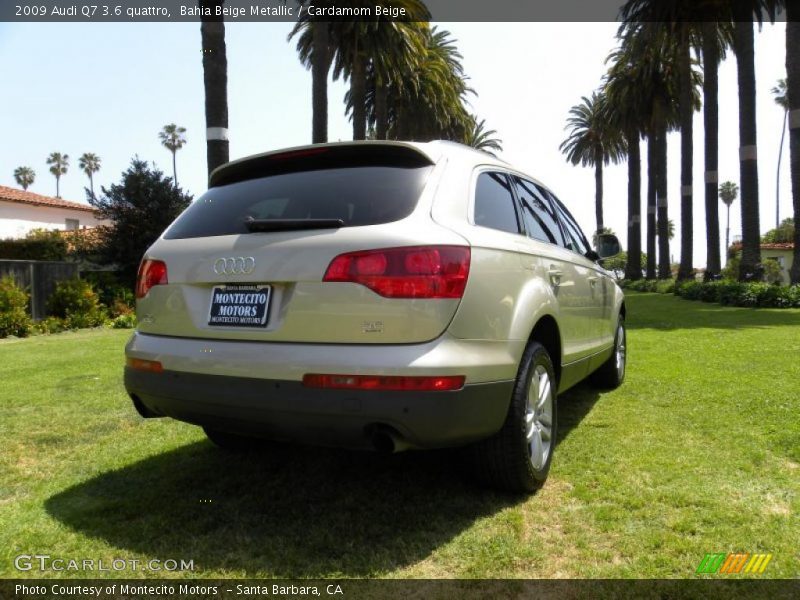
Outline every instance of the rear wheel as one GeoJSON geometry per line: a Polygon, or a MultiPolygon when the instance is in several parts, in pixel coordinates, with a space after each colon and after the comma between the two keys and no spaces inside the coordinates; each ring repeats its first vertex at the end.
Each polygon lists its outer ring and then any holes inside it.
{"type": "Polygon", "coordinates": [[[551,359],[545,348],[539,342],[531,342],[526,349],[516,380],[506,420],[501,430],[496,434],[472,447],[472,462],[476,475],[482,482],[491,486],[513,492],[532,492],[539,488],[547,478],[555,446],[557,427],[557,384],[551,359]]]}
{"type": "Polygon", "coordinates": [[[208,438],[213,444],[222,449],[231,452],[248,452],[256,450],[264,446],[263,441],[256,438],[234,434],[213,429],[207,427],[203,427],[204,432],[208,438]]]}
{"type": "Polygon", "coordinates": [[[614,349],[608,360],[590,376],[590,381],[596,387],[604,389],[614,389],[620,386],[624,381],[626,371],[627,351],[627,343],[624,316],[620,315],[618,321],[617,329],[615,334],[614,349]]]}

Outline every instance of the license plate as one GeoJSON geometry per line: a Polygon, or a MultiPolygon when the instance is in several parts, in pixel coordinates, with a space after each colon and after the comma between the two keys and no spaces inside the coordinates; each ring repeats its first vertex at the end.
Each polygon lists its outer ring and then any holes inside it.
{"type": "Polygon", "coordinates": [[[271,292],[271,287],[262,285],[228,285],[214,287],[212,291],[208,325],[213,326],[240,327],[265,327],[267,322],[271,292]]]}

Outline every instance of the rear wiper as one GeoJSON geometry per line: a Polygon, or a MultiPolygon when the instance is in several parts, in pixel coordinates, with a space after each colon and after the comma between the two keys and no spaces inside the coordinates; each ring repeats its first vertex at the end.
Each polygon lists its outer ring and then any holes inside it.
{"type": "Polygon", "coordinates": [[[245,221],[246,228],[251,232],[288,231],[295,230],[318,229],[335,229],[344,226],[344,221],[340,219],[255,219],[249,216],[245,221]]]}

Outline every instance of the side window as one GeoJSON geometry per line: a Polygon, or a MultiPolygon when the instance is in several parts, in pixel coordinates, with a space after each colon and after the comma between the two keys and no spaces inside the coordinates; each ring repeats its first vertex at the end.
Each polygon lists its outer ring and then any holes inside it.
{"type": "Polygon", "coordinates": [[[591,249],[580,227],[566,208],[558,199],[550,195],[557,209],[561,223],[568,237],[568,247],[577,253],[585,256],[591,249]]]}
{"type": "Polygon", "coordinates": [[[478,225],[512,233],[519,233],[520,229],[513,196],[508,179],[503,173],[481,173],[478,178],[475,192],[474,223],[478,225]]]}
{"type": "Polygon", "coordinates": [[[566,246],[552,205],[550,201],[534,183],[513,176],[515,187],[520,200],[523,220],[529,237],[561,246],[566,246]]]}

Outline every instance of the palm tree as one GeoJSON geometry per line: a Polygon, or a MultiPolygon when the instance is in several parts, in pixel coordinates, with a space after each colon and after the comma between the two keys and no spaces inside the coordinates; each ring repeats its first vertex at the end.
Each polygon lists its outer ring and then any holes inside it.
{"type": "Polygon", "coordinates": [[[601,92],[593,92],[591,98],[583,97],[581,104],[573,106],[570,110],[566,128],[570,131],[569,136],[560,144],[559,149],[573,165],[593,166],[595,170],[595,192],[596,231],[604,230],[603,207],[603,166],[611,162],[618,164],[626,155],[625,141],[621,131],[611,126],[606,105],[606,96],[601,92]]]}
{"type": "MultiPolygon", "coordinates": [[[[337,23],[331,34],[335,54],[333,61],[333,80],[343,76],[350,81],[350,88],[345,100],[353,122],[353,139],[362,141],[366,136],[368,110],[367,97],[370,73],[374,81],[374,98],[376,117],[376,136],[380,139],[385,138],[388,128],[388,87],[394,82],[398,83],[412,72],[421,59],[424,52],[430,12],[422,0],[393,0],[386,5],[405,10],[409,21],[398,21],[382,18],[375,20],[337,23]]],[[[374,4],[368,0],[356,0],[350,4],[370,6],[374,4]]]]}
{"type": "Polygon", "coordinates": [[[95,197],[93,186],[93,174],[99,171],[101,162],[101,159],[96,154],[87,152],[79,157],[79,168],[89,177],[90,183],[90,188],[91,196],[95,197]]]}
{"type": "MultiPolygon", "coordinates": [[[[467,79],[461,63],[462,58],[449,31],[432,28],[423,30],[424,48],[412,70],[403,77],[393,80],[387,88],[387,138],[420,141],[443,139],[465,142],[474,124],[472,117],[467,109],[467,94],[474,93],[466,84],[467,79]]],[[[367,94],[368,115],[371,123],[376,120],[375,99],[375,86],[371,86],[367,94]]]]}
{"type": "Polygon", "coordinates": [[[793,195],[793,207],[795,228],[794,239],[793,265],[790,271],[790,279],[793,284],[800,284],[800,6],[796,2],[787,4],[786,47],[787,92],[789,103],[790,153],[790,164],[793,195]]]}
{"type": "Polygon", "coordinates": [[[734,23],[734,49],[737,59],[737,72],[739,91],[740,175],[741,193],[742,235],[742,251],[739,275],[739,281],[759,280],[761,273],[759,200],[758,181],[756,119],[756,99],[754,53],[754,18],[761,24],[765,17],[774,22],[777,11],[784,6],[785,0],[731,0],[732,16],[734,23]]]}
{"type": "Polygon", "coordinates": [[[180,127],[173,123],[165,125],[159,133],[159,137],[163,146],[165,146],[172,153],[173,159],[173,164],[174,182],[176,189],[178,186],[176,163],[176,152],[186,144],[186,140],[185,136],[186,130],[184,127],[180,127]]]}
{"type": "Polygon", "coordinates": [[[783,109],[784,114],[777,166],[776,185],[776,229],[780,224],[779,210],[780,194],[780,173],[784,143],[785,136],[789,112],[789,105],[787,87],[787,80],[784,78],[778,80],[777,85],[771,89],[775,102],[783,109]]]}
{"type": "Polygon", "coordinates": [[[725,244],[726,254],[730,244],[730,209],[731,205],[736,198],[738,193],[738,185],[735,183],[730,181],[726,181],[719,186],[719,197],[727,207],[726,233],[725,244]]]}
{"type": "Polygon", "coordinates": [[[678,280],[691,278],[693,274],[693,113],[700,106],[695,100],[691,53],[692,45],[692,37],[696,37],[697,25],[691,21],[699,15],[696,0],[676,0],[672,2],[665,2],[661,0],[628,0],[621,9],[621,14],[627,25],[637,27],[644,32],[654,29],[667,33],[667,36],[649,34],[663,43],[673,47],[677,57],[678,75],[678,103],[680,116],[681,146],[681,258],[678,280]]]}
{"type": "Polygon", "coordinates": [[[467,145],[479,150],[485,151],[493,155],[493,151],[502,152],[502,140],[496,137],[496,130],[489,130],[485,128],[485,119],[479,121],[475,115],[471,115],[473,127],[467,131],[466,135],[463,141],[467,145]]]}
{"type": "Polygon", "coordinates": [[[646,129],[650,114],[650,109],[642,93],[648,78],[647,68],[641,54],[637,52],[630,36],[626,36],[620,32],[621,44],[606,60],[612,63],[605,77],[604,93],[607,97],[608,114],[611,125],[623,132],[627,149],[628,177],[628,247],[625,279],[637,280],[641,278],[641,171],[640,138],[646,129]]]}
{"type": "Polygon", "coordinates": [[[56,177],[56,197],[60,199],[60,177],[67,173],[69,165],[69,156],[66,154],[62,154],[58,152],[54,152],[49,155],[46,162],[50,167],[49,171],[56,177]]]}
{"type": "MultiPolygon", "coordinates": [[[[298,35],[296,48],[301,62],[305,67],[311,69],[312,77],[312,143],[324,143],[328,141],[328,101],[327,96],[328,78],[333,52],[330,42],[330,30],[336,24],[323,21],[321,17],[311,16],[305,9],[288,36],[287,41],[298,35]]],[[[325,0],[319,0],[314,3],[322,7],[329,3],[325,0]]],[[[301,6],[308,4],[310,0],[300,0],[301,6]]]]}
{"type": "Polygon", "coordinates": [[[22,166],[14,169],[14,177],[18,185],[20,185],[25,191],[35,180],[35,171],[31,168],[26,166],[22,166]]]}
{"type": "MultiPolygon", "coordinates": [[[[227,79],[227,65],[224,16],[201,16],[202,59],[204,78],[207,151],[207,167],[209,176],[216,167],[229,162],[227,79]]],[[[209,8],[212,15],[216,15],[216,9],[224,4],[224,0],[199,0],[200,6],[209,8]]],[[[173,151],[173,163],[175,156],[175,151],[173,151]]],[[[177,177],[175,183],[177,187],[177,177]]]]}
{"type": "Polygon", "coordinates": [[[708,281],[719,278],[722,269],[720,254],[718,200],[719,195],[718,180],[718,147],[719,117],[718,94],[718,70],[721,60],[725,58],[727,49],[733,41],[733,24],[729,21],[721,22],[712,20],[707,16],[701,26],[700,33],[704,80],[703,81],[703,100],[705,144],[705,197],[707,261],[704,277],[708,281]]]}

